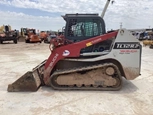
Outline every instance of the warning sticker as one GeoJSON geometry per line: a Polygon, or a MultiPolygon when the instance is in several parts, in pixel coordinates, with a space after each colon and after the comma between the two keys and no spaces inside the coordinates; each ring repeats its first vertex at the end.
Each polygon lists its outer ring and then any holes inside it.
{"type": "Polygon", "coordinates": [[[88,47],[92,45],[92,43],[90,42],[88,43],[86,43],[87,48],[88,47]]]}

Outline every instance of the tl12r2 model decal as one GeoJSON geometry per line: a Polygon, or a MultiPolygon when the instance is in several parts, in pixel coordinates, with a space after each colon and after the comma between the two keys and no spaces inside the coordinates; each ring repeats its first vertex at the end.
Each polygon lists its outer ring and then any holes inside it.
{"type": "Polygon", "coordinates": [[[114,46],[114,49],[139,49],[140,47],[140,43],[136,42],[116,42],[114,46]]]}
{"type": "Polygon", "coordinates": [[[134,53],[138,52],[139,47],[140,49],[140,44],[137,42],[116,42],[114,46],[114,49],[119,49],[120,50],[120,54],[127,54],[134,53]]]}

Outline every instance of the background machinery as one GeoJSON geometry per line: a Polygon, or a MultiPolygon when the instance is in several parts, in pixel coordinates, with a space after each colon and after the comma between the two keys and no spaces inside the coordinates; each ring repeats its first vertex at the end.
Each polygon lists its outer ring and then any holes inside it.
{"type": "Polygon", "coordinates": [[[19,34],[17,30],[12,30],[10,25],[4,25],[0,27],[0,42],[2,45],[3,41],[12,41],[16,44],[17,44],[18,38],[19,35],[17,34],[19,34]]]}
{"type": "MultiPolygon", "coordinates": [[[[7,90],[10,92],[19,91],[37,91],[40,86],[49,86],[57,90],[107,90],[105,91],[112,90],[120,90],[122,87],[122,79],[124,78],[128,80],[132,80],[136,78],[140,75],[141,67],[141,53],[142,47],[138,40],[131,34],[128,30],[124,29],[115,30],[111,32],[107,33],[105,30],[105,24],[103,19],[103,15],[101,17],[96,14],[67,14],[62,16],[66,23],[64,35],[63,37],[59,37],[52,39],[50,45],[51,55],[45,60],[40,64],[33,69],[33,70],[26,73],[13,83],[9,85],[7,90]]],[[[105,6],[103,14],[104,14],[108,5],[111,0],[108,0],[105,6]]]]}
{"type": "Polygon", "coordinates": [[[41,40],[43,41],[43,40],[47,39],[48,35],[47,32],[43,31],[41,31],[39,35],[41,40]]]}
{"type": "Polygon", "coordinates": [[[27,28],[21,28],[20,36],[24,38],[25,38],[25,37],[27,33],[27,28]]]}
{"type": "MultiPolygon", "coordinates": [[[[26,28],[28,29],[22,29],[25,31],[23,32],[25,36],[25,41],[26,43],[39,42],[41,43],[41,41],[40,37],[36,34],[36,30],[34,29],[30,29],[26,28]]],[[[21,31],[21,33],[22,33],[22,32],[21,31]]]]}
{"type": "Polygon", "coordinates": [[[44,43],[50,43],[51,39],[53,39],[57,37],[55,34],[50,34],[52,35],[48,35],[47,38],[44,39],[44,43]]]}
{"type": "Polygon", "coordinates": [[[57,32],[55,31],[46,31],[47,37],[44,38],[44,43],[50,43],[50,40],[56,38],[57,36],[57,32]]]}

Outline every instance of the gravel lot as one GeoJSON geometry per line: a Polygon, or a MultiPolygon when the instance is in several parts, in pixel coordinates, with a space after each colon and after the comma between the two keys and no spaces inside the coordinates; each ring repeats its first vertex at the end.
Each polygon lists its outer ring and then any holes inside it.
{"type": "Polygon", "coordinates": [[[1,80],[0,85],[0,114],[3,115],[115,115],[153,115],[153,49],[149,49],[148,47],[143,47],[142,60],[142,67],[141,76],[132,81],[128,81],[124,80],[123,87],[120,91],[56,91],[51,88],[47,87],[42,87],[36,92],[23,92],[13,93],[7,92],[7,85],[13,82],[26,72],[30,70],[47,58],[50,55],[49,44],[39,43],[31,44],[27,44],[23,42],[18,42],[18,44],[13,44],[13,42],[8,42],[10,43],[5,42],[4,44],[0,44],[0,76],[1,80]]]}

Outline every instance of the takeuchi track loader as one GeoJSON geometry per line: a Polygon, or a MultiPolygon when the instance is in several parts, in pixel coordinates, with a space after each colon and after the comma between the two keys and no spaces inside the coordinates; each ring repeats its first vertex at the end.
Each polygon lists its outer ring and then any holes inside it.
{"type": "MultiPolygon", "coordinates": [[[[138,40],[128,31],[125,29],[121,29],[108,32],[105,31],[105,24],[103,18],[103,12],[101,17],[96,14],[67,14],[62,16],[66,23],[64,35],[59,38],[52,39],[50,43],[50,47],[51,53],[49,57],[33,69],[33,70],[26,73],[21,77],[13,83],[9,85],[7,90],[10,92],[23,91],[37,91],[40,86],[49,86],[56,90],[102,90],[109,91],[120,90],[122,87],[122,81],[123,77],[128,80],[133,80],[139,76],[141,71],[141,55],[142,47],[138,40]]],[[[107,5],[111,1],[109,0],[108,1],[105,7],[105,9],[107,5]]]]}

